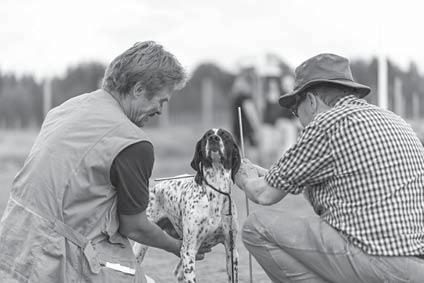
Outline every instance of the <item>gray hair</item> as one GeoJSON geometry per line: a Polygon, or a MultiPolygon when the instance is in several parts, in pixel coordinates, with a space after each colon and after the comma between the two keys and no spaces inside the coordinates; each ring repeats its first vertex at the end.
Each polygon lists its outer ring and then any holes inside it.
{"type": "Polygon", "coordinates": [[[316,96],[317,96],[328,106],[332,107],[341,99],[347,96],[352,94],[356,95],[356,89],[347,86],[329,83],[324,83],[311,87],[309,91],[313,92],[316,96]]]}
{"type": "Polygon", "coordinates": [[[113,60],[106,69],[102,84],[102,88],[109,91],[115,91],[122,95],[127,95],[136,83],[140,82],[142,86],[148,93],[152,94],[166,87],[170,87],[174,90],[182,88],[186,80],[186,74],[184,69],[175,57],[160,45],[153,41],[137,42],[135,45],[124,52],[113,60]]]}

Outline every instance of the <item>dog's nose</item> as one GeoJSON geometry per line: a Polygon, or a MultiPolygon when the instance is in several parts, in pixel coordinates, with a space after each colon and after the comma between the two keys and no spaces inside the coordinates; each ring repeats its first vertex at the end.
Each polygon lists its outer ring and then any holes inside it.
{"type": "Polygon", "coordinates": [[[213,136],[209,136],[211,137],[209,138],[211,142],[219,142],[220,140],[219,136],[215,135],[211,135],[213,136]]]}

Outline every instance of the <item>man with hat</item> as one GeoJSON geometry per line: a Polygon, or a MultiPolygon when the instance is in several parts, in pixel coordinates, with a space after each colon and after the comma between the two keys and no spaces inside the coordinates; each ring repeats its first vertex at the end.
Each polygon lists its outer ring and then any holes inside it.
{"type": "Polygon", "coordinates": [[[424,275],[424,149],[411,127],[400,117],[389,111],[368,103],[361,98],[370,93],[370,88],[354,81],[347,59],[333,54],[320,54],[309,59],[295,69],[295,90],[279,98],[280,105],[290,109],[305,128],[296,142],[268,171],[244,159],[236,178],[236,183],[252,201],[262,205],[273,205],[289,194],[303,193],[317,215],[302,217],[292,212],[271,210],[259,211],[249,216],[244,225],[242,235],[244,244],[274,282],[422,282],[424,275]]]}

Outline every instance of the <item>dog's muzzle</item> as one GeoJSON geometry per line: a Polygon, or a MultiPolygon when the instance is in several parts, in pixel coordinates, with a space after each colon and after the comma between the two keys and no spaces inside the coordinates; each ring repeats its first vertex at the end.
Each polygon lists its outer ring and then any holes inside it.
{"type": "Polygon", "coordinates": [[[208,156],[212,157],[210,158],[217,157],[221,157],[223,154],[223,144],[221,138],[217,135],[213,135],[208,138],[206,148],[208,156]]]}

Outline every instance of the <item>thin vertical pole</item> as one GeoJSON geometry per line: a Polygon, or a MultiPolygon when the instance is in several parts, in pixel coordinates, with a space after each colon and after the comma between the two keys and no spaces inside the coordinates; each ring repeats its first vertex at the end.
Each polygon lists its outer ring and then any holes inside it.
{"type": "Polygon", "coordinates": [[[394,82],[394,100],[395,106],[394,104],[395,113],[402,117],[404,117],[404,107],[402,89],[402,81],[399,77],[395,77],[394,82]]]}
{"type": "MultiPolygon", "coordinates": [[[[240,134],[240,140],[241,146],[242,158],[245,158],[244,144],[243,133],[242,121],[241,112],[241,107],[238,107],[238,115],[240,134]]],[[[249,269],[250,283],[254,282],[252,280],[253,277],[252,274],[252,261],[251,254],[249,251],[249,269]]],[[[248,217],[249,215],[249,204],[248,199],[246,193],[245,195],[246,211],[248,217]]]]}

